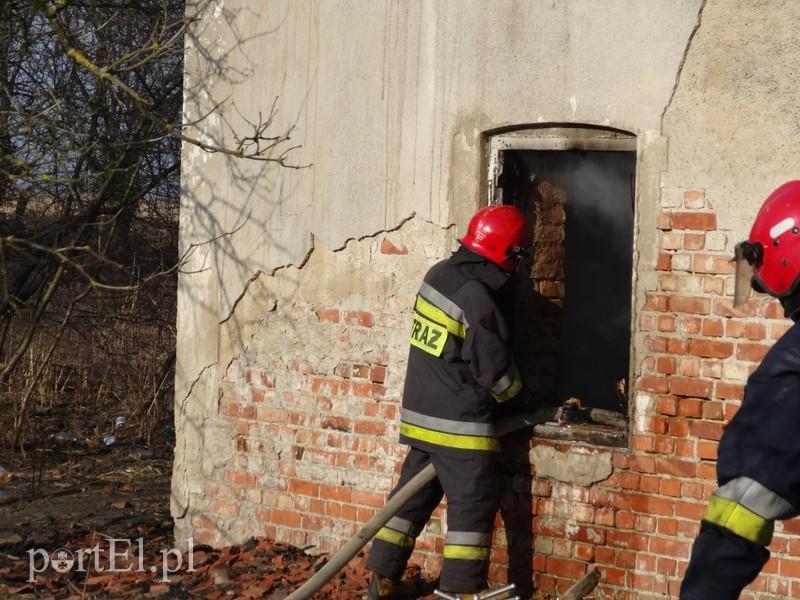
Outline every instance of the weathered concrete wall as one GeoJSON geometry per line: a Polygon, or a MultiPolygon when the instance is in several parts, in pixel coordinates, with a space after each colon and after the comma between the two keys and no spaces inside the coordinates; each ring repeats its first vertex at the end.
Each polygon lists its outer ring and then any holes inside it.
{"type": "MultiPolygon", "coordinates": [[[[529,439],[512,439],[505,448],[509,469],[493,556],[493,577],[531,578],[533,567],[540,590],[549,591],[580,575],[591,560],[603,566],[605,598],[675,596],[692,538],[713,485],[714,457],[723,422],[736,411],[746,374],[785,326],[774,304],[757,298],[742,312],[731,311],[729,255],[766,192],[797,172],[798,155],[789,151],[800,101],[791,84],[800,56],[793,33],[800,6],[789,2],[679,1],[469,1],[373,2],[214,0],[187,45],[186,119],[198,118],[226,97],[229,101],[203,121],[198,136],[208,143],[236,145],[231,129],[241,132],[279,96],[273,132],[293,126],[290,163],[309,167],[295,170],[184,147],[181,247],[197,244],[180,279],[176,397],[177,442],[173,490],[176,535],[219,544],[264,534],[327,551],[335,549],[382,504],[403,451],[395,443],[398,405],[405,365],[408,308],[424,269],[446,255],[485,193],[484,135],[501,128],[546,123],[600,124],[629,131],[637,135],[637,212],[631,449],[597,448],[538,440],[531,468],[529,439]],[[576,456],[591,456],[586,480],[548,476],[573,463],[576,456]]],[[[775,557],[748,598],[800,596],[791,524],[785,524],[774,542],[775,557]]],[[[419,541],[416,559],[435,571],[441,546],[440,513],[419,541]]]]}

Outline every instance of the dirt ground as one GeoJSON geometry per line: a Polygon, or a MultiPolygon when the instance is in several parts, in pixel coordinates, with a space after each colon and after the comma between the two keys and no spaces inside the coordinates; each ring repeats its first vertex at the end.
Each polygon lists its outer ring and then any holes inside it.
{"type": "MultiPolygon", "coordinates": [[[[52,455],[0,460],[8,468],[12,478],[0,487],[0,597],[61,598],[202,598],[217,599],[282,598],[313,574],[325,557],[311,557],[301,549],[265,539],[251,539],[245,544],[218,549],[195,545],[190,556],[182,556],[179,567],[176,554],[163,554],[173,548],[172,521],[169,512],[170,458],[138,459],[128,447],[106,452],[79,450],[52,455]]],[[[342,600],[363,597],[369,580],[362,555],[357,557],[316,597],[342,600]]]]}
{"type": "MultiPolygon", "coordinates": [[[[173,538],[173,522],[169,512],[171,457],[141,458],[135,448],[121,447],[106,451],[82,449],[22,457],[0,457],[0,462],[11,476],[0,476],[0,598],[14,597],[67,599],[190,598],[245,600],[259,598],[282,599],[313,575],[328,557],[307,555],[303,549],[264,538],[252,538],[242,545],[219,548],[195,544],[192,552],[178,557],[173,538]]],[[[369,579],[363,551],[314,597],[318,600],[353,600],[365,597],[369,579]]],[[[422,580],[425,597],[432,599],[435,582],[422,580]]],[[[419,569],[411,565],[405,577],[419,577],[419,569]]]]}

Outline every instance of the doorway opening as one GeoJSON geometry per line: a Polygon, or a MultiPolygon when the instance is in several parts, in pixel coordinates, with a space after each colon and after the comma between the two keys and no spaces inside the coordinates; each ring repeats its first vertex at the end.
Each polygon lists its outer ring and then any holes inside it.
{"type": "Polygon", "coordinates": [[[493,136],[490,145],[490,201],[515,205],[525,213],[533,230],[534,248],[530,261],[523,265],[506,300],[514,334],[514,351],[523,379],[542,404],[559,405],[571,398],[579,399],[582,406],[617,411],[627,416],[630,363],[635,201],[636,140],[633,136],[612,130],[561,127],[525,131],[493,136]]]}

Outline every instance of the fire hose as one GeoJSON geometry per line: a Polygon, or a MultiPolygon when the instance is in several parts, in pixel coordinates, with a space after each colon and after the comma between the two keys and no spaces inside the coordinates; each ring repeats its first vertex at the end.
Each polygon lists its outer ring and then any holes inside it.
{"type": "MultiPolygon", "coordinates": [[[[286,600],[308,600],[348,563],[402,507],[409,499],[427,484],[435,478],[436,474],[433,464],[429,464],[394,494],[380,510],[334,555],[309,579],[299,588],[287,596],[286,600]]],[[[565,407],[549,407],[499,420],[496,426],[496,434],[500,437],[507,434],[551,421],[560,421],[565,407]]],[[[591,417],[596,418],[600,423],[604,416],[597,413],[600,409],[592,409],[591,417]]],[[[594,572],[590,572],[571,589],[568,594],[586,579],[594,576],[594,572]]],[[[594,585],[600,579],[598,573],[594,585]]],[[[572,596],[577,600],[583,596],[572,596]]],[[[604,413],[612,413],[612,411],[600,411],[604,413]]],[[[568,600],[569,596],[565,596],[563,600],[568,600]]]]}

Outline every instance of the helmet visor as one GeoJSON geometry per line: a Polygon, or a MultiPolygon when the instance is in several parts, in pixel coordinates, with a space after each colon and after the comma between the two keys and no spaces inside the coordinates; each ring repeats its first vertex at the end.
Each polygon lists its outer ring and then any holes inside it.
{"type": "Polygon", "coordinates": [[[763,249],[759,243],[744,241],[736,245],[735,250],[735,254],[733,259],[736,263],[735,274],[734,297],[733,307],[737,308],[744,304],[749,299],[752,289],[752,280],[754,272],[754,268],[760,261],[763,255],[763,249]]]}

